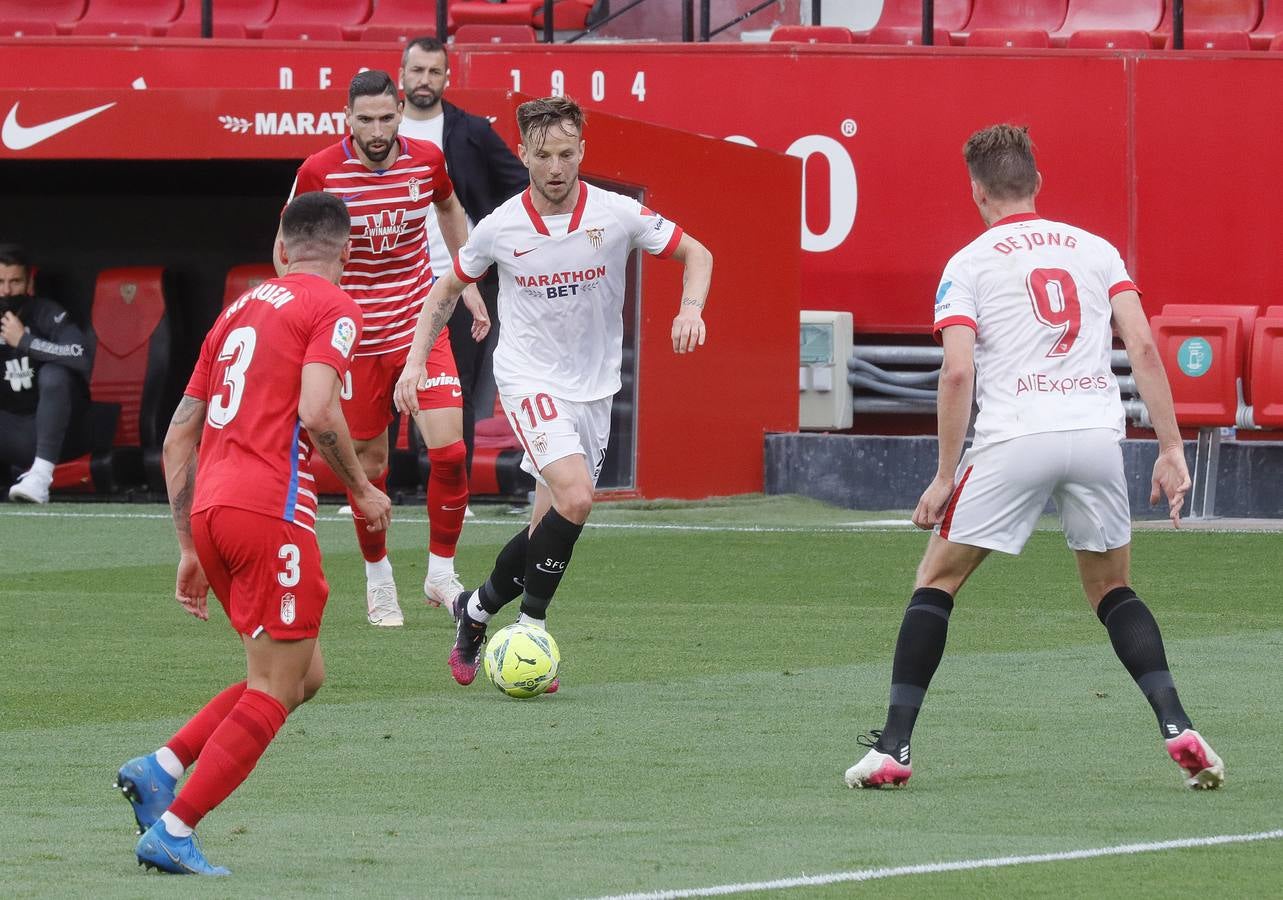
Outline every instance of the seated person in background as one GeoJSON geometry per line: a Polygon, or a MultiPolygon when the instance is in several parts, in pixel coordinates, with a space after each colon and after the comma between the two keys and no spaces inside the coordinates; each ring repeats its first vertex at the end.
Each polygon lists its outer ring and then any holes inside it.
{"type": "Polygon", "coordinates": [[[46,504],[56,462],[88,451],[89,399],[88,380],[92,370],[93,344],[59,304],[33,296],[33,272],[26,253],[15,245],[2,245],[0,251],[0,358],[5,368],[0,386],[0,466],[15,466],[26,470],[8,491],[10,500],[46,504]]]}

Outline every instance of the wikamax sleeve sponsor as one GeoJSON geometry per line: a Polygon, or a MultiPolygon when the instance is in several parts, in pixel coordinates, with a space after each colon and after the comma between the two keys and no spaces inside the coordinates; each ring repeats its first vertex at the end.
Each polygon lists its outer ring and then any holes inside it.
{"type": "Polygon", "coordinates": [[[27,331],[20,341],[19,348],[37,361],[58,363],[77,372],[87,379],[92,372],[93,356],[93,346],[84,333],[70,318],[67,312],[56,304],[49,301],[38,301],[27,331]]]}

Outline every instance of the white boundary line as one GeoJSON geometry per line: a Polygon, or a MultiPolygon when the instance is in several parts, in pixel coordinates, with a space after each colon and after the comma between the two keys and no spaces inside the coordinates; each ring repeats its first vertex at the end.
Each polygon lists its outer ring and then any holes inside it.
{"type": "Polygon", "coordinates": [[[1131,855],[1171,850],[1283,839],[1283,829],[1255,833],[1179,839],[1050,853],[977,859],[860,870],[766,881],[719,885],[710,887],[621,894],[602,897],[596,900],[678,900],[682,898],[722,896],[739,893],[784,890],[797,887],[823,886],[840,883],[861,882],[904,876],[999,868],[1021,865],[1131,855]]]}

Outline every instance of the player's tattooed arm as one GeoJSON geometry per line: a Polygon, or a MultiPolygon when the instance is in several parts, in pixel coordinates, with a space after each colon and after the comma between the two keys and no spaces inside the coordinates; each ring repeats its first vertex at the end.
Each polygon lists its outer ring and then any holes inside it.
{"type": "Polygon", "coordinates": [[[313,435],[317,447],[326,461],[345,484],[351,484],[359,480],[355,469],[340,451],[340,438],[338,432],[331,430],[326,430],[313,435]]]}
{"type": "Polygon", "coordinates": [[[163,454],[167,490],[179,545],[184,552],[194,552],[190,519],[193,501],[197,464],[197,454],[207,403],[185,394],[174,412],[164,441],[163,454]]]}

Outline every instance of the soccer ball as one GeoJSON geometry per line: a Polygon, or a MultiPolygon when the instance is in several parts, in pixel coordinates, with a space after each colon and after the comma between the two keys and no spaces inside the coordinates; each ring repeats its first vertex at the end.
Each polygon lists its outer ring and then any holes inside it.
{"type": "Polygon", "coordinates": [[[486,675],[499,690],[511,697],[522,699],[534,697],[544,692],[557,676],[561,656],[555,640],[545,630],[529,624],[517,623],[499,630],[489,640],[485,650],[484,663],[486,675]]]}

